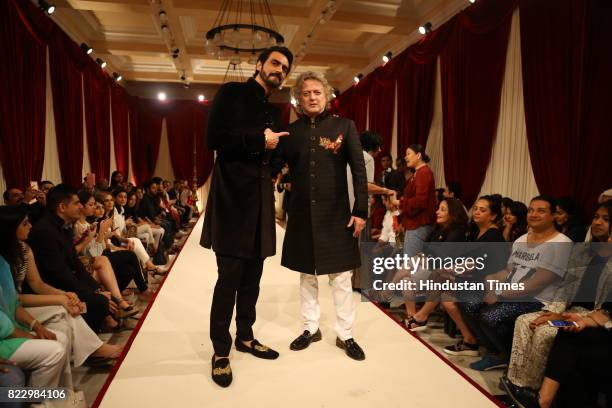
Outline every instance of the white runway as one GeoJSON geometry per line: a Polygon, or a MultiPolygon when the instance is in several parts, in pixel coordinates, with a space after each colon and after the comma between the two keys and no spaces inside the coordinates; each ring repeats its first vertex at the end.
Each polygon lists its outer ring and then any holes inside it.
{"type": "MultiPolygon", "coordinates": [[[[215,253],[198,246],[203,221],[201,217],[178,258],[100,404],[104,408],[205,407],[281,407],[285,408],[318,407],[350,408],[433,407],[496,407],[494,403],[434,354],[373,305],[359,302],[354,336],[366,353],[366,361],[353,361],[335,346],[334,309],[327,277],[319,277],[323,341],[312,344],[308,349],[297,352],[289,350],[288,345],[302,330],[299,315],[299,274],[280,266],[280,254],[284,230],[277,226],[277,255],[265,261],[257,312],[258,318],[254,328],[256,338],[280,352],[280,358],[274,361],[266,361],[232,350],[231,358],[234,381],[228,389],[220,389],[210,379],[212,348],[208,331],[210,306],[216,275],[215,253]]],[[[232,324],[232,336],[236,330],[232,324]]]]}

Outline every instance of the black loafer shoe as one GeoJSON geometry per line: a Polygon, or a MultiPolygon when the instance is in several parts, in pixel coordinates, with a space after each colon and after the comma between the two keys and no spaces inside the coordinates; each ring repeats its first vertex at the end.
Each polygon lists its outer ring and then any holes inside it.
{"type": "Polygon", "coordinates": [[[256,340],[252,340],[251,347],[247,346],[240,340],[236,339],[235,344],[237,350],[242,352],[246,352],[251,354],[254,356],[259,358],[272,360],[279,357],[279,353],[272,349],[268,347],[263,345],[256,340]]]}
{"type": "Polygon", "coordinates": [[[212,360],[212,380],[218,385],[222,387],[228,387],[231,383],[233,378],[229,358],[222,358],[215,360],[215,355],[213,355],[212,360]]]}
{"type": "Polygon", "coordinates": [[[311,334],[307,329],[290,344],[290,349],[296,351],[302,350],[307,348],[311,343],[322,340],[322,336],[319,328],[315,333],[311,335],[311,334]]]}
{"type": "Polygon", "coordinates": [[[100,357],[90,356],[85,360],[84,365],[91,368],[97,368],[110,367],[114,365],[115,361],[116,360],[111,358],[105,357],[100,357]]]}
{"type": "Polygon", "coordinates": [[[365,359],[365,355],[363,351],[359,345],[358,345],[354,339],[348,339],[345,341],[343,341],[338,338],[337,337],[336,342],[337,347],[341,348],[341,349],[345,350],[346,355],[352,359],[360,361],[365,359]]]}

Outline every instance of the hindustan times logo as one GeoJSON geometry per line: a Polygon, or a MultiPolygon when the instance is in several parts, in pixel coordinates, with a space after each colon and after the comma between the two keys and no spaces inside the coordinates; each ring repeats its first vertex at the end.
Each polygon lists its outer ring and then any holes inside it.
{"type": "Polygon", "coordinates": [[[393,257],[373,257],[372,272],[377,275],[385,273],[387,271],[400,269],[403,270],[409,270],[413,274],[420,269],[433,270],[452,270],[457,274],[462,274],[467,271],[478,270],[485,270],[485,261],[487,253],[480,257],[437,257],[427,256],[423,254],[415,256],[398,254],[393,257]]]}

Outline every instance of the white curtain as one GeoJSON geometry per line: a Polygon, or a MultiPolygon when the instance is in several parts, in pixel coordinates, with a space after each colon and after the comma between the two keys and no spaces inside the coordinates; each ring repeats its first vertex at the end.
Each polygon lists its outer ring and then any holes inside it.
{"type": "Polygon", "coordinates": [[[442,110],[441,85],[440,62],[438,57],[436,68],[436,78],[434,100],[434,111],[430,130],[427,143],[425,150],[431,160],[429,166],[433,172],[436,188],[441,188],[445,187],[445,183],[443,153],[443,133],[442,110]]]}
{"type": "Polygon", "coordinates": [[[162,126],[160,144],[159,152],[154,173],[153,174],[166,180],[170,180],[172,182],[174,179],[174,173],[172,165],[170,156],[167,129],[166,119],[164,118],[162,122],[162,126]]]}
{"type": "Polygon", "coordinates": [[[502,89],[500,113],[496,137],[493,146],[491,161],[488,167],[480,195],[498,193],[523,202],[527,202],[533,197],[537,195],[538,191],[532,169],[527,140],[523,96],[523,87],[521,65],[520,32],[519,25],[519,12],[518,7],[513,15],[509,42],[506,63],[506,69],[502,89]]]}
{"type": "Polygon", "coordinates": [[[53,98],[50,73],[49,59],[47,49],[46,91],[46,112],[45,135],[45,148],[43,164],[43,168],[41,180],[48,180],[56,184],[62,183],[61,172],[59,164],[57,143],[53,105],[53,98]]]}

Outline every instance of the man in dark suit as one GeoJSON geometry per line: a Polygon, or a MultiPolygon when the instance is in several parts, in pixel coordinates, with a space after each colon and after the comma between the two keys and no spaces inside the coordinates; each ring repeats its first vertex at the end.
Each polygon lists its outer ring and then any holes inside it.
{"type": "Polygon", "coordinates": [[[405,184],[405,178],[403,173],[398,170],[393,169],[393,157],[389,154],[385,154],[381,156],[381,165],[383,170],[379,175],[377,179],[377,184],[388,189],[396,191],[397,195],[401,195],[403,191],[405,184]]]}
{"type": "Polygon", "coordinates": [[[311,72],[301,74],[292,92],[298,103],[296,107],[301,117],[289,126],[290,135],[282,140],[278,150],[275,154],[274,167],[279,168],[286,160],[292,179],[292,198],[288,208],[288,221],[283,247],[282,266],[300,272],[300,287],[303,333],[290,344],[291,350],[302,350],[323,337],[319,328],[320,309],[318,301],[318,275],[329,275],[336,311],[336,345],[345,351],[348,356],[357,360],[365,360],[365,354],[352,336],[352,328],[355,318],[356,305],[353,296],[351,281],[352,270],[361,265],[357,238],[364,227],[368,214],[367,181],[363,149],[354,123],[350,120],[330,114],[327,109],[331,96],[331,88],[322,74],[311,72]],[[347,173],[347,163],[351,172],[355,200],[352,210],[349,202],[347,173]]]}
{"type": "Polygon", "coordinates": [[[218,278],[214,291],[211,310],[210,333],[215,353],[212,360],[212,378],[219,386],[228,387],[232,380],[229,356],[232,341],[229,329],[235,304],[237,330],[235,344],[237,350],[250,353],[257,357],[268,359],[276,359],[279,353],[255,341],[252,328],[256,318],[256,306],[264,258],[275,254],[275,225],[273,188],[270,164],[270,151],[276,148],[280,137],[287,136],[288,132],[278,132],[280,111],[267,101],[271,91],[279,88],[290,71],[293,57],[288,48],[276,46],[268,49],[259,56],[254,76],[245,83],[232,82],[223,85],[216,94],[208,118],[207,145],[217,153],[206,210],[201,246],[214,249],[217,258],[218,278]]]}
{"type": "Polygon", "coordinates": [[[110,314],[110,296],[108,292],[103,294],[99,285],[87,271],[79,259],[72,242],[73,234],[73,225],[80,217],[81,204],[75,190],[66,184],[60,184],[50,190],[46,198],[48,211],[33,227],[30,233],[28,241],[33,253],[42,279],[48,284],[64,291],[76,293],[80,300],[87,304],[87,311],[82,317],[95,332],[99,332],[106,316],[110,314]]]}

